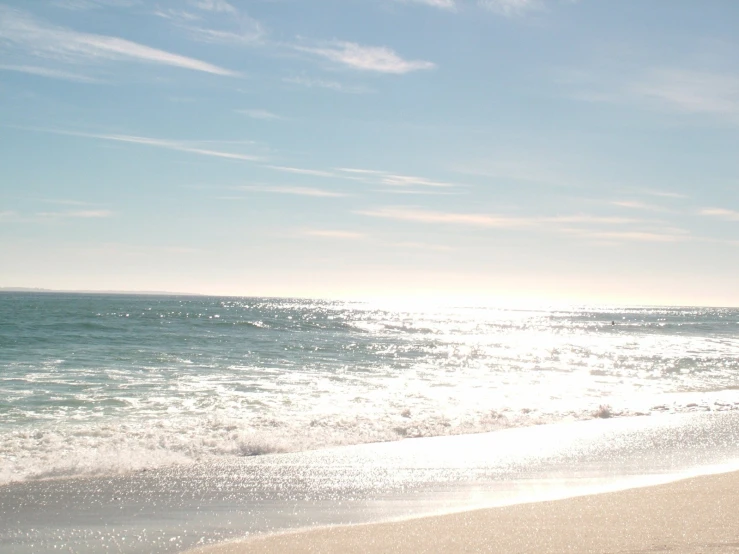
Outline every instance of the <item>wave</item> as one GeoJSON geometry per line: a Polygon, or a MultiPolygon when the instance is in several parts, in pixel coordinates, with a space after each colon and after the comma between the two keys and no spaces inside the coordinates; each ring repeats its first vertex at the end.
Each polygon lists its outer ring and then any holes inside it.
{"type": "Polygon", "coordinates": [[[644,411],[603,404],[593,404],[582,409],[548,414],[536,408],[490,410],[468,414],[465,418],[456,420],[441,414],[416,414],[408,407],[373,417],[367,415],[345,416],[329,414],[289,420],[280,420],[267,417],[245,420],[232,417],[176,417],[151,421],[143,418],[112,422],[43,424],[33,429],[7,430],[0,435],[0,484],[31,480],[116,474],[162,467],[216,461],[220,459],[311,450],[329,447],[426,437],[477,433],[549,423],[611,417],[640,416],[698,411],[722,411],[739,409],[739,396],[722,391],[718,396],[691,393],[656,404],[644,411]]]}

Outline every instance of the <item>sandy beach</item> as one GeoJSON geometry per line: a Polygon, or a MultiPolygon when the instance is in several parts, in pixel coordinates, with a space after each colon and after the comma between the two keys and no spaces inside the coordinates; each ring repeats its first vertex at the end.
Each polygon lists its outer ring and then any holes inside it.
{"type": "Polygon", "coordinates": [[[321,528],[281,534],[254,537],[243,541],[193,550],[190,554],[309,553],[468,552],[526,552],[537,553],[674,552],[678,553],[739,552],[739,471],[692,478],[661,485],[554,501],[518,505],[387,523],[321,528]]]}

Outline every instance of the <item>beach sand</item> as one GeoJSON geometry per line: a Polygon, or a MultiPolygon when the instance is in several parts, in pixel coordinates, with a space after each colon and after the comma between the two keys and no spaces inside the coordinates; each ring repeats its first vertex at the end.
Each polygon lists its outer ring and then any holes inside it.
{"type": "Polygon", "coordinates": [[[193,550],[189,554],[312,553],[434,553],[438,552],[565,553],[638,553],[659,552],[682,553],[708,553],[739,552],[739,471],[691,478],[666,484],[588,496],[457,513],[396,522],[311,529],[281,534],[258,536],[245,540],[193,550]]]}

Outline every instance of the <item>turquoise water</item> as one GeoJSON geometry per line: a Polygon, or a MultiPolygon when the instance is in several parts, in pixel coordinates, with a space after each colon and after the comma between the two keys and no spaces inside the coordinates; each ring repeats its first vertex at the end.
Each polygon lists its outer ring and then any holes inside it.
{"type": "Polygon", "coordinates": [[[739,409],[739,310],[704,308],[591,308],[525,310],[461,307],[402,308],[361,303],[246,298],[18,293],[0,293],[0,484],[52,476],[109,474],[132,469],[179,465],[275,452],[296,452],[330,446],[397,440],[409,437],[462,434],[597,417],[739,409]]]}

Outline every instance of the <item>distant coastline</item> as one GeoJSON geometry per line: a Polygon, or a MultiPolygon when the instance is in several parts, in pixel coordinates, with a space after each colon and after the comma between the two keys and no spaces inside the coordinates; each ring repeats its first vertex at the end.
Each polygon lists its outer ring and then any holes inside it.
{"type": "Polygon", "coordinates": [[[107,294],[126,295],[145,295],[176,296],[205,296],[199,293],[185,292],[159,291],[137,291],[115,290],[71,290],[53,289],[26,287],[0,287],[0,293],[5,292],[36,293],[67,294],[99,294],[103,295],[107,294]]]}

